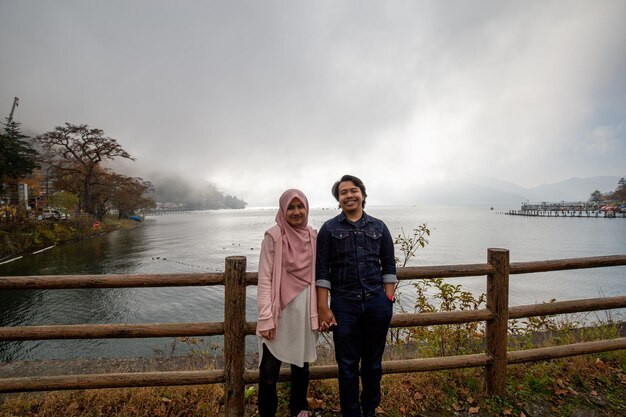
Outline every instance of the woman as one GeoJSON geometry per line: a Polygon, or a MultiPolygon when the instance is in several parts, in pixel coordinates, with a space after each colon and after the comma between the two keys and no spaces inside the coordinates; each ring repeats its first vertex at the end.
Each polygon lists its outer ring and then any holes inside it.
{"type": "Polygon", "coordinates": [[[257,298],[258,314],[257,328],[256,332],[259,337],[260,366],[258,404],[260,417],[274,417],[277,409],[277,393],[276,388],[280,367],[282,362],[291,364],[290,416],[308,417],[307,393],[309,378],[308,363],[316,359],[316,344],[318,324],[315,284],[315,263],[316,231],[308,226],[308,202],[301,190],[289,189],[282,194],[279,201],[279,208],[276,218],[276,225],[266,231],[261,250],[259,265],[257,298]]]}

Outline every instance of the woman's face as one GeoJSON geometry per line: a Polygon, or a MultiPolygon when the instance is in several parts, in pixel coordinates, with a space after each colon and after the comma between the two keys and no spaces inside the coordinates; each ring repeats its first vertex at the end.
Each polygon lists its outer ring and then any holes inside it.
{"type": "Polygon", "coordinates": [[[304,225],[307,219],[307,216],[305,206],[301,200],[295,197],[289,204],[286,211],[286,219],[289,224],[295,227],[304,225]]]}

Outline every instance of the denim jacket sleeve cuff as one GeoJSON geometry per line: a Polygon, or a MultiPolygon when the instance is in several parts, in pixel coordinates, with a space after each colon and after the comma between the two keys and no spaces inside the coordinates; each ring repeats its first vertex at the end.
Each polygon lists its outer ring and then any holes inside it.
{"type": "Polygon", "coordinates": [[[397,283],[398,281],[397,276],[394,274],[384,274],[383,277],[383,284],[397,283]]]}
{"type": "Polygon", "coordinates": [[[320,279],[316,281],[316,287],[326,288],[326,289],[330,290],[331,288],[331,282],[327,280],[321,279],[320,279]]]}

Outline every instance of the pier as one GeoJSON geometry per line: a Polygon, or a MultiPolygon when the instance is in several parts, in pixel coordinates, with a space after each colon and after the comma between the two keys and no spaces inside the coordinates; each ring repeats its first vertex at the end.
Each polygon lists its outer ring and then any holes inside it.
{"type": "Polygon", "coordinates": [[[599,210],[595,211],[563,211],[541,210],[509,210],[508,212],[504,212],[504,214],[518,216],[541,217],[567,217],[590,218],[626,218],[626,212],[619,212],[603,211],[599,210]]]}
{"type": "Polygon", "coordinates": [[[626,207],[615,204],[602,204],[595,202],[562,202],[558,203],[550,203],[544,202],[537,204],[523,203],[520,210],[510,210],[503,214],[519,216],[540,217],[563,217],[596,218],[626,218],[626,207]]]}
{"type": "Polygon", "coordinates": [[[187,215],[192,214],[196,215],[201,214],[208,214],[216,210],[207,209],[202,210],[158,210],[147,212],[145,212],[145,217],[152,216],[179,215],[187,215]]]}

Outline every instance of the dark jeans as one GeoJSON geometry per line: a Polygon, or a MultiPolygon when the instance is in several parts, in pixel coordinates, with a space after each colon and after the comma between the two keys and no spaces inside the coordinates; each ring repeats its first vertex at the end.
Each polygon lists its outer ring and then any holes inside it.
{"type": "MultiPolygon", "coordinates": [[[[282,362],[273,356],[265,344],[263,344],[263,353],[260,367],[259,382],[258,408],[260,417],[275,417],[277,408],[277,390],[276,386],[282,362]]],[[[300,411],[308,409],[307,397],[307,393],[309,381],[309,366],[306,362],[302,368],[295,365],[291,365],[290,416],[296,416],[300,411]]]]}
{"type": "Polygon", "coordinates": [[[333,337],[335,346],[335,354],[339,369],[339,388],[342,417],[360,417],[364,414],[372,413],[380,403],[381,397],[380,386],[382,375],[382,357],[386,342],[386,337],[393,311],[393,305],[382,289],[370,293],[352,294],[332,294],[331,301],[331,308],[337,322],[333,337]],[[362,388],[359,403],[359,363],[362,388]]]}

